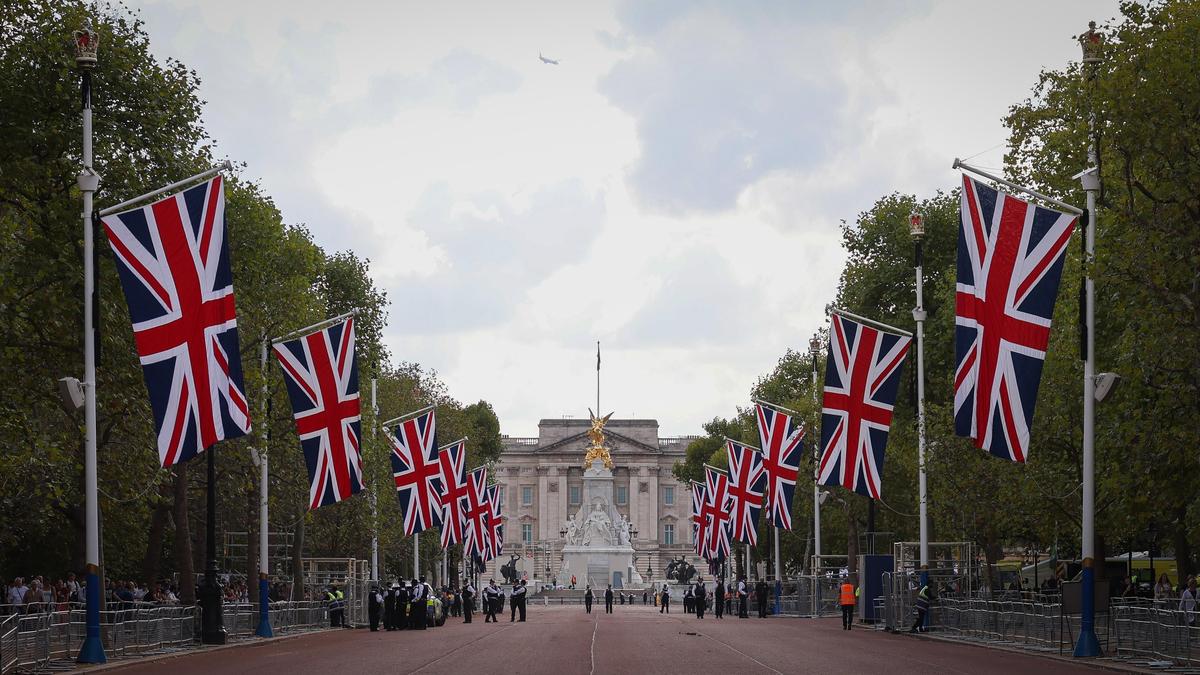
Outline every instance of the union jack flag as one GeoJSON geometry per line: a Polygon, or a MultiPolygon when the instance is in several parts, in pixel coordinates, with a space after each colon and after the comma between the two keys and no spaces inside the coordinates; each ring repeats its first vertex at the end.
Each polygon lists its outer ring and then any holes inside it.
{"type": "Polygon", "coordinates": [[[882,331],[833,313],[827,363],[822,414],[822,454],[819,467],[820,485],[837,485],[874,498],[879,498],[884,456],[903,362],[911,342],[910,338],[882,331]]]}
{"type": "Polygon", "coordinates": [[[730,550],[730,513],[729,476],[720,470],[705,464],[706,480],[706,499],[703,507],[707,529],[705,536],[706,555],[711,560],[727,557],[730,550]]]}
{"type": "Polygon", "coordinates": [[[485,562],[490,559],[490,521],[491,507],[488,502],[487,487],[487,469],[482,467],[471,471],[468,477],[468,488],[465,507],[464,554],[471,557],[476,557],[485,562]]]}
{"type": "Polygon", "coordinates": [[[441,510],[441,545],[445,549],[463,540],[463,504],[468,490],[465,466],[465,438],[443,447],[439,452],[439,475],[442,491],[439,495],[441,510]]]}
{"type": "Polygon", "coordinates": [[[765,487],[767,480],[761,453],[758,449],[730,439],[726,439],[729,473],[729,489],[731,508],[731,535],[733,539],[753,545],[757,544],[757,528],[759,513],[762,508],[765,487]]]}
{"type": "Polygon", "coordinates": [[[436,439],[436,421],[434,408],[403,421],[395,429],[395,433],[389,435],[392,446],[391,458],[394,480],[403,517],[404,534],[410,535],[441,526],[440,478],[439,455],[436,439]]]}
{"type": "Polygon", "coordinates": [[[1002,458],[1024,463],[1027,459],[1030,431],[1066,249],[1076,223],[1076,217],[1027,203],[964,175],[960,204],[956,306],[955,433],[974,438],[976,447],[1002,458]]]}
{"type": "Polygon", "coordinates": [[[792,530],[791,510],[803,452],[804,425],[793,421],[791,416],[779,410],[761,403],[756,403],[756,416],[762,450],[762,458],[767,477],[765,504],[774,527],[792,530]]]}
{"type": "Polygon", "coordinates": [[[144,207],[104,217],[102,222],[114,255],[130,314],[135,341],[154,417],[158,452],[163,468],[186,461],[220,441],[245,435],[252,429],[243,381],[229,250],[225,232],[223,181],[220,176],[144,207]]]}
{"type": "Polygon", "coordinates": [[[309,510],[341,501],[360,491],[363,485],[360,444],[360,401],[355,344],[354,322],[352,318],[301,337],[274,345],[274,353],[282,367],[310,480],[309,510]]]}
{"type": "Polygon", "coordinates": [[[704,509],[706,498],[705,485],[695,481],[691,481],[691,512],[690,516],[692,531],[693,550],[698,555],[703,556],[707,555],[705,540],[706,528],[706,515],[704,509]]]}
{"type": "Polygon", "coordinates": [[[504,533],[502,512],[503,508],[499,485],[493,485],[487,488],[487,498],[489,509],[489,526],[488,549],[492,559],[503,554],[504,533]]]}

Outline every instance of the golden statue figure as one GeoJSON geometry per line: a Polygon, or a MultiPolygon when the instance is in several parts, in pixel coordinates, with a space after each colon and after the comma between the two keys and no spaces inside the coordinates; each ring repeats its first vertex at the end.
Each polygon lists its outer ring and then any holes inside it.
{"type": "Polygon", "coordinates": [[[585,470],[591,467],[593,460],[601,459],[607,469],[612,470],[614,466],[609,452],[605,445],[605,439],[603,428],[614,413],[610,413],[602,418],[598,418],[589,407],[589,413],[591,421],[591,427],[587,433],[591,444],[587,451],[584,462],[585,470]]]}

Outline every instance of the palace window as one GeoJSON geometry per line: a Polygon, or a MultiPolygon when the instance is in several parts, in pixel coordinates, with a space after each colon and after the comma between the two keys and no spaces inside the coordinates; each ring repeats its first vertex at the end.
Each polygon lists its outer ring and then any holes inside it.
{"type": "Polygon", "coordinates": [[[521,486],[521,502],[523,506],[532,506],[533,502],[533,490],[532,486],[521,486]]]}
{"type": "Polygon", "coordinates": [[[672,486],[668,486],[663,488],[663,504],[669,506],[674,505],[675,500],[674,487],[672,486]]]}
{"type": "Polygon", "coordinates": [[[569,486],[569,503],[572,505],[577,505],[581,503],[581,486],[569,486]]]}
{"type": "Polygon", "coordinates": [[[668,523],[663,525],[663,545],[673,545],[675,542],[675,529],[674,524],[668,523]]]}
{"type": "Polygon", "coordinates": [[[626,505],[628,501],[628,490],[627,486],[616,486],[616,503],[619,505],[626,505]]]}
{"type": "Polygon", "coordinates": [[[498,497],[502,508],[505,503],[506,495],[506,486],[502,485],[498,485],[498,497]]]}
{"type": "Polygon", "coordinates": [[[523,523],[521,526],[521,542],[527,545],[532,544],[532,524],[528,523],[523,523]]]}

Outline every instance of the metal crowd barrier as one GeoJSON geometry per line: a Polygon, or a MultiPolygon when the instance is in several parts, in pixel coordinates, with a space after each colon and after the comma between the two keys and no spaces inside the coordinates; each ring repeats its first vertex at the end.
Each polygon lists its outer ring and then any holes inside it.
{"type": "MultiPolygon", "coordinates": [[[[101,614],[101,636],[108,658],[140,656],[194,648],[200,645],[200,606],[157,605],[142,603],[111,603],[101,614]]],[[[35,670],[55,664],[71,664],[76,658],[86,632],[84,609],[74,608],[8,616],[0,620],[0,673],[35,670]]],[[[274,632],[302,631],[329,627],[328,609],[325,602],[280,602],[271,604],[271,621],[274,632]]],[[[231,639],[247,639],[254,636],[258,619],[257,607],[248,603],[231,603],[223,605],[224,624],[231,639]]]]}
{"type": "Polygon", "coordinates": [[[1112,606],[1112,642],[1115,646],[1115,656],[1153,662],[1144,665],[1162,666],[1168,663],[1179,666],[1200,667],[1200,619],[1196,620],[1196,626],[1188,626],[1188,613],[1175,609],[1169,609],[1148,604],[1120,604],[1112,606]]]}
{"type": "Polygon", "coordinates": [[[1039,651],[1061,651],[1070,646],[1070,639],[1064,634],[1067,627],[1060,603],[1038,603],[1028,601],[941,597],[932,604],[930,625],[945,636],[987,641],[1039,651]]]}

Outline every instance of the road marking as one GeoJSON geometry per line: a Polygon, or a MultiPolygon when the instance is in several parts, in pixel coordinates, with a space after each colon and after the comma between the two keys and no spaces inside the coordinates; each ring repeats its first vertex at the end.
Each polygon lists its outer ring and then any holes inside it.
{"type": "Polygon", "coordinates": [[[594,626],[590,650],[590,658],[591,664],[590,671],[590,675],[594,675],[595,671],[595,664],[594,649],[597,631],[598,629],[598,613],[595,617],[593,622],[594,626]]]}
{"type": "Polygon", "coordinates": [[[503,627],[493,632],[484,634],[471,641],[461,645],[437,658],[424,664],[418,668],[408,672],[417,673],[442,660],[447,658],[473,644],[486,638],[497,635],[509,629],[513,628],[515,624],[503,627]]]}

